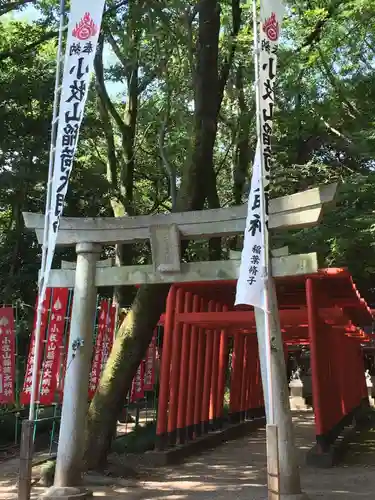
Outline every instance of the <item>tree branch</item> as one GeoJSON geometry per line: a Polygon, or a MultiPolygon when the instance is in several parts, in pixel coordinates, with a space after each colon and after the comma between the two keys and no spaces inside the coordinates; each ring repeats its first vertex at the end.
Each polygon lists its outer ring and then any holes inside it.
{"type": "MultiPolygon", "coordinates": [[[[47,32],[36,41],[19,48],[12,50],[0,52],[0,61],[10,58],[14,59],[36,48],[40,45],[47,41],[57,37],[58,33],[56,30],[52,32],[47,32]]],[[[34,3],[36,0],[18,0],[20,1],[9,2],[3,6],[0,5],[0,16],[5,14],[17,8],[30,3],[34,3]]],[[[117,11],[119,8],[128,4],[129,0],[125,0],[120,2],[112,7],[108,8],[104,13],[103,17],[106,17],[111,14],[117,11]]]]}
{"type": "Polygon", "coordinates": [[[191,25],[195,19],[198,13],[198,3],[197,3],[190,9],[189,7],[186,11],[187,18],[187,22],[191,25]]]}
{"type": "Polygon", "coordinates": [[[104,12],[104,16],[107,16],[114,13],[120,8],[126,5],[128,5],[129,1],[130,0],[123,0],[116,4],[114,6],[110,7],[104,12]]]}
{"type": "Polygon", "coordinates": [[[218,109],[220,109],[224,93],[225,88],[233,62],[234,57],[237,45],[237,37],[239,33],[241,26],[241,13],[240,0],[232,0],[232,31],[230,35],[231,41],[229,52],[223,64],[220,75],[219,79],[218,100],[218,109]]]}
{"type": "Polygon", "coordinates": [[[94,61],[94,68],[96,76],[97,86],[97,90],[102,100],[109,112],[112,116],[120,130],[121,134],[123,135],[128,133],[128,127],[122,119],[111,100],[107,92],[104,79],[103,58],[103,53],[104,39],[103,35],[100,35],[98,42],[97,50],[94,61]]]}
{"type": "Polygon", "coordinates": [[[117,191],[118,185],[117,173],[118,169],[115,144],[113,130],[108,110],[103,99],[102,93],[97,80],[96,82],[96,86],[98,98],[98,106],[99,114],[103,124],[103,128],[106,140],[107,146],[107,157],[108,161],[107,166],[107,179],[111,187],[111,190],[117,191]]]}
{"type": "Polygon", "coordinates": [[[0,2],[1,3],[0,8],[0,16],[1,16],[12,11],[21,7],[25,6],[30,3],[34,3],[35,0],[20,0],[18,1],[8,2],[4,4],[3,5],[3,1],[0,2]]]}
{"type": "Polygon", "coordinates": [[[342,0],[332,0],[331,4],[328,7],[325,16],[317,21],[314,27],[310,33],[306,36],[304,41],[301,45],[297,50],[297,52],[301,51],[303,48],[308,47],[312,48],[315,45],[320,41],[324,28],[328,21],[332,18],[335,13],[337,8],[342,4],[342,0]]]}
{"type": "Polygon", "coordinates": [[[171,92],[168,88],[167,97],[167,103],[166,107],[165,114],[160,130],[159,135],[159,150],[162,161],[167,174],[169,179],[170,193],[171,198],[172,202],[172,211],[174,211],[176,207],[177,197],[176,172],[176,169],[172,166],[167,157],[165,149],[165,139],[170,118],[171,100],[171,92]]]}
{"type": "Polygon", "coordinates": [[[342,102],[347,108],[349,112],[350,118],[355,118],[359,115],[359,111],[356,108],[346,97],[343,92],[339,82],[338,83],[336,79],[325,59],[322,52],[318,46],[317,49],[324,71],[330,82],[333,88],[336,92],[339,98],[342,102]]]}
{"type": "Polygon", "coordinates": [[[6,51],[0,52],[0,61],[10,58],[15,59],[38,47],[45,42],[52,39],[57,37],[58,33],[56,32],[47,32],[37,40],[26,45],[15,49],[6,51]]]}
{"type": "Polygon", "coordinates": [[[107,40],[116,56],[118,58],[122,65],[124,69],[126,74],[128,73],[129,69],[129,63],[128,61],[122,53],[117,43],[110,30],[108,30],[106,36],[107,40]]]}
{"type": "Polygon", "coordinates": [[[184,17],[184,22],[186,26],[187,36],[187,48],[188,52],[187,54],[187,58],[189,62],[190,69],[193,89],[195,85],[195,74],[194,53],[193,34],[192,25],[198,13],[198,2],[192,8],[188,7],[185,12],[184,17]]]}
{"type": "Polygon", "coordinates": [[[320,116],[320,119],[327,129],[328,130],[335,135],[341,139],[349,145],[353,145],[353,141],[343,134],[338,130],[329,124],[323,117],[324,116],[320,116]]]}
{"type": "Polygon", "coordinates": [[[152,82],[156,78],[166,70],[167,64],[170,57],[170,55],[168,55],[160,62],[157,68],[147,74],[144,75],[144,76],[140,81],[138,85],[138,95],[139,95],[146,90],[146,89],[152,82]]]}

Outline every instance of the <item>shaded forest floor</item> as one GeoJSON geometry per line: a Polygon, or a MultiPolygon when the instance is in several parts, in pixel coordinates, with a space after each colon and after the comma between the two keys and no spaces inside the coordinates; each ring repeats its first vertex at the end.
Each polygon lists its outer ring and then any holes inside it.
{"type": "MultiPolygon", "coordinates": [[[[256,433],[228,443],[190,459],[184,464],[172,467],[137,471],[137,476],[129,479],[121,479],[98,476],[87,477],[87,484],[94,492],[94,496],[110,499],[125,497],[129,500],[206,500],[214,498],[218,500],[230,500],[234,497],[239,500],[262,500],[266,499],[265,452],[265,430],[261,429],[256,433]]],[[[311,499],[342,500],[357,499],[367,500],[374,498],[375,482],[375,432],[370,430],[360,442],[353,442],[344,465],[327,470],[310,468],[304,465],[305,453],[314,443],[314,428],[313,415],[308,412],[295,415],[295,427],[301,467],[303,487],[311,499]],[[361,462],[365,448],[366,464],[361,462]]],[[[0,500],[16,500],[16,479],[18,464],[17,460],[13,460],[0,465],[0,500]]],[[[36,499],[45,489],[34,485],[32,498],[36,499]]],[[[38,475],[38,468],[34,468],[35,479],[38,475]]]]}
{"type": "Polygon", "coordinates": [[[375,466],[375,428],[373,427],[366,430],[360,431],[362,432],[357,431],[349,444],[349,449],[344,458],[344,462],[348,465],[352,465],[375,466]]]}

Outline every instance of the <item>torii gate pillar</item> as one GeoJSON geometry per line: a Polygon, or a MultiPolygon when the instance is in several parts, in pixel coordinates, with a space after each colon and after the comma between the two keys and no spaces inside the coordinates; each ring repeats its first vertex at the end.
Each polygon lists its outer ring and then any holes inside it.
{"type": "MultiPolygon", "coordinates": [[[[73,270],[51,270],[49,286],[72,286],[75,282],[75,293],[62,419],[54,490],[60,490],[60,494],[51,492],[43,498],[62,498],[62,490],[76,489],[73,495],[69,492],[68,498],[84,498],[74,486],[79,485],[82,454],[89,372],[89,354],[92,346],[91,333],[95,302],[96,287],[150,283],[171,283],[187,281],[209,281],[217,279],[237,279],[239,264],[228,261],[180,263],[179,240],[220,237],[243,234],[246,224],[247,205],[211,210],[132,217],[88,219],[61,219],[56,245],[76,246],[78,255],[76,277],[73,270]],[[151,242],[153,265],[127,266],[104,269],[96,265],[100,248],[96,243],[107,244],[124,244],[146,240],[151,242]],[[81,336],[86,342],[73,359],[73,345],[81,336]]],[[[337,185],[327,185],[271,200],[269,206],[269,230],[292,229],[312,226],[318,223],[323,213],[323,207],[333,202],[337,185]]],[[[288,450],[293,450],[292,434],[288,432],[279,434],[279,441],[291,441],[280,454],[281,459],[291,460],[289,466],[281,470],[281,474],[294,476],[284,482],[283,500],[298,500],[305,498],[298,486],[299,472],[294,458],[290,459],[288,450]]],[[[302,256],[279,257],[286,268],[286,263],[298,265],[293,274],[305,274],[316,259],[316,254],[302,256]]],[[[44,215],[40,214],[25,213],[25,227],[35,230],[40,244],[43,240],[44,215]]],[[[289,405],[288,388],[285,380],[285,402],[289,405]]]]}
{"type": "MultiPolygon", "coordinates": [[[[87,405],[90,366],[92,351],[92,332],[94,324],[97,292],[95,284],[96,265],[101,251],[101,245],[90,243],[78,243],[76,247],[77,257],[72,316],[67,364],[64,386],[64,393],[55,477],[54,487],[77,486],[81,485],[82,461],[84,442],[84,433],[87,405]]],[[[55,498],[57,492],[55,490],[53,498],[55,498]]]]}

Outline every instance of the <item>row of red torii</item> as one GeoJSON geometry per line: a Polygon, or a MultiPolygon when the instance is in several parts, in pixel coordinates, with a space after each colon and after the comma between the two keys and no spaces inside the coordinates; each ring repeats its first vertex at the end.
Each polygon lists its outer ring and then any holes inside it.
{"type": "MultiPolygon", "coordinates": [[[[229,396],[229,418],[233,422],[264,416],[264,408],[254,312],[250,309],[233,310],[236,281],[226,281],[173,284],[168,297],[166,311],[160,322],[164,327],[162,364],[161,369],[157,426],[158,447],[162,448],[184,442],[221,427],[226,416],[224,409],[224,394],[228,364],[232,363],[229,396]]],[[[345,423],[364,405],[368,405],[363,356],[361,344],[369,342],[369,337],[358,325],[372,325],[371,311],[360,297],[348,271],[344,269],[323,269],[313,274],[290,278],[280,278],[276,281],[279,310],[286,360],[289,345],[310,345],[313,403],[318,451],[326,452],[345,423]]]]}
{"type": "MultiPolygon", "coordinates": [[[[84,347],[74,360],[66,376],[55,480],[56,486],[69,486],[76,483],[82,457],[84,420],[92,343],[91,326],[86,318],[94,316],[96,291],[98,287],[152,283],[171,283],[165,317],[157,428],[159,448],[196,436],[220,424],[222,419],[226,368],[229,362],[227,344],[233,338],[232,374],[229,409],[233,420],[260,415],[263,405],[260,376],[264,369],[264,360],[258,358],[254,314],[250,311],[233,311],[235,281],[239,270],[239,254],[226,261],[181,263],[180,239],[203,239],[244,234],[247,206],[242,206],[223,209],[135,217],[83,219],[62,218],[56,244],[76,247],[77,262],[51,272],[49,286],[74,288],[70,344],[77,340],[84,340],[84,347]],[[152,265],[115,267],[111,262],[99,260],[103,245],[131,243],[150,239],[152,255],[152,265]]],[[[371,315],[366,305],[359,297],[348,273],[343,270],[319,272],[316,254],[288,255],[288,248],[273,251],[272,274],[278,281],[278,294],[281,325],[287,342],[309,341],[311,348],[313,379],[313,394],[316,418],[316,433],[323,448],[329,444],[334,425],[352,412],[366,396],[363,365],[359,345],[365,338],[364,333],[353,326],[371,323],[371,315]],[[354,368],[350,379],[340,363],[329,357],[328,343],[354,368]],[[327,382],[335,387],[335,397],[327,396],[327,382]],[[336,296],[337,289],[347,289],[347,296],[336,296]]],[[[327,185],[269,201],[269,230],[294,229],[315,225],[320,221],[324,208],[334,201],[336,185],[327,185]]],[[[35,230],[39,243],[43,242],[43,215],[25,213],[24,217],[27,228],[35,230]]],[[[280,483],[287,483],[290,473],[286,460],[281,460],[280,483]]],[[[280,429],[279,438],[279,454],[288,455],[288,441],[280,429]]],[[[288,404],[288,394],[279,394],[280,404],[288,404]]]]}

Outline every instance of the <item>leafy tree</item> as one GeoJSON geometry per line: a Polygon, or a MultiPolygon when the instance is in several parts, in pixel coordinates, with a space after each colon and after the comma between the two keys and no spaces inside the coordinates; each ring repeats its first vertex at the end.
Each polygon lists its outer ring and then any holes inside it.
{"type": "MultiPolygon", "coordinates": [[[[65,209],[69,216],[121,216],[234,205],[246,201],[256,140],[251,11],[237,0],[157,0],[133,2],[108,0],[95,61],[95,76],[90,93],[65,209]]],[[[374,136],[372,111],[375,94],[374,65],[375,41],[374,0],[288,0],[281,44],[276,100],[272,196],[285,195],[327,182],[341,182],[336,208],[325,216],[320,227],[274,236],[273,245],[288,244],[292,251],[318,251],[323,265],[349,266],[364,296],[374,300],[373,236],[374,136]]],[[[40,251],[33,236],[24,231],[22,211],[43,212],[47,172],[55,58],[58,0],[35,1],[40,17],[28,22],[24,19],[31,1],[0,1],[0,119],[0,280],[1,300],[8,302],[18,299],[28,304],[34,304],[40,251]]],[[[86,448],[87,466],[95,467],[106,458],[118,411],[165,303],[168,286],[145,286],[137,292],[127,288],[114,291],[121,305],[134,305],[119,330],[115,344],[88,416],[86,448]]],[[[220,258],[229,248],[240,247],[242,238],[220,241],[196,242],[184,249],[184,259],[220,258]]],[[[143,263],[148,259],[148,244],[104,248],[106,255],[115,255],[118,264],[143,263]]],[[[62,257],[75,258],[73,249],[57,250],[56,263],[62,257]]]]}

